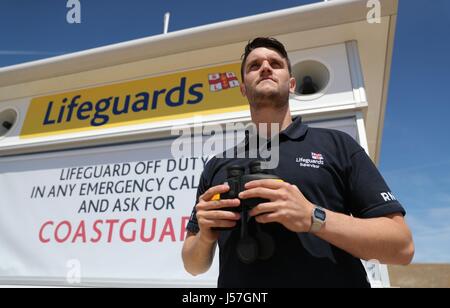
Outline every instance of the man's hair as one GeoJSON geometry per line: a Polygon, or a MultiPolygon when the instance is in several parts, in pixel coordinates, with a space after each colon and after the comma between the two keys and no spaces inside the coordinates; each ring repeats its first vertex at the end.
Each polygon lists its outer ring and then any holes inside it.
{"type": "Polygon", "coordinates": [[[287,61],[289,73],[291,76],[292,74],[291,64],[286,50],[284,46],[281,42],[274,38],[270,37],[258,37],[249,42],[245,47],[244,55],[242,55],[241,70],[241,77],[243,82],[244,76],[245,63],[249,54],[255,49],[258,48],[263,47],[275,50],[277,52],[287,61]]]}

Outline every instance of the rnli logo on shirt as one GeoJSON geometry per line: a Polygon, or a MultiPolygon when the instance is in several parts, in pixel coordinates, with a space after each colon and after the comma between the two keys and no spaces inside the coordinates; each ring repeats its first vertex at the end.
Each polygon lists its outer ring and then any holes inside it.
{"type": "Polygon", "coordinates": [[[296,159],[296,163],[299,163],[299,167],[315,168],[317,169],[324,165],[324,158],[322,154],[321,153],[311,152],[311,156],[310,158],[298,157],[296,159]]]}
{"type": "Polygon", "coordinates": [[[385,202],[394,201],[396,200],[395,196],[390,192],[384,192],[380,193],[380,194],[385,202]]]}
{"type": "Polygon", "coordinates": [[[317,153],[311,152],[311,158],[315,160],[323,160],[323,157],[321,153],[317,153]]]}

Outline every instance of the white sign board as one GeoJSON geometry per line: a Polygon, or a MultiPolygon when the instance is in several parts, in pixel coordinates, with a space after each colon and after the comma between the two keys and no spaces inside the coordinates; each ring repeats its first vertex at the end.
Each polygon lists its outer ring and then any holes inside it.
{"type": "Polygon", "coordinates": [[[143,143],[41,154],[0,158],[0,283],[28,283],[32,284],[51,283],[63,284],[68,283],[96,284],[100,283],[139,284],[162,286],[215,286],[218,272],[216,262],[208,273],[194,278],[185,272],[181,257],[181,248],[186,234],[185,228],[195,201],[195,196],[200,175],[208,158],[196,157],[171,159],[170,147],[173,139],[143,143]]]}

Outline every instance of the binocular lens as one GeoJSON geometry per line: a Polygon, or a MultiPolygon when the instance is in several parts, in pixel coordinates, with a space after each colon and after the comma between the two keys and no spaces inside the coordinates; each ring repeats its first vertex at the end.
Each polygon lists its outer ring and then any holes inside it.
{"type": "Polygon", "coordinates": [[[227,176],[228,178],[232,177],[236,177],[244,175],[245,171],[245,167],[237,165],[233,165],[227,168],[227,176]]]}

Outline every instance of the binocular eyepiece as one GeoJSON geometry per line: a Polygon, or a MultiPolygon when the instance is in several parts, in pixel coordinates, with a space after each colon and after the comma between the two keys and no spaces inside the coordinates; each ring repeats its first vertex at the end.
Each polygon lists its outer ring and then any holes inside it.
{"type": "MultiPolygon", "coordinates": [[[[282,181],[278,176],[270,174],[264,169],[261,166],[261,161],[253,161],[248,165],[249,173],[245,173],[246,167],[239,165],[232,165],[227,168],[227,178],[225,183],[230,187],[229,191],[215,196],[214,200],[239,198],[239,193],[245,190],[245,184],[251,181],[265,179],[272,179],[282,181]]],[[[261,198],[240,199],[241,205],[236,208],[226,208],[226,210],[237,212],[241,212],[250,210],[260,203],[269,202],[269,200],[261,198]]]]}

